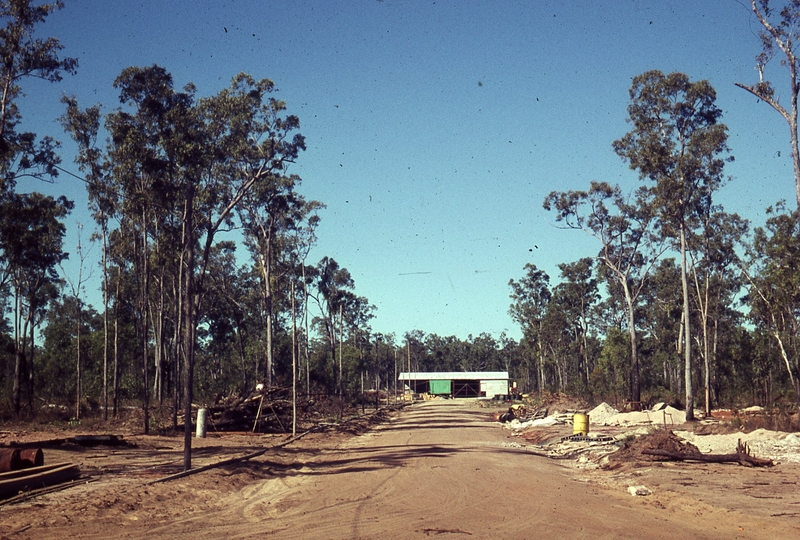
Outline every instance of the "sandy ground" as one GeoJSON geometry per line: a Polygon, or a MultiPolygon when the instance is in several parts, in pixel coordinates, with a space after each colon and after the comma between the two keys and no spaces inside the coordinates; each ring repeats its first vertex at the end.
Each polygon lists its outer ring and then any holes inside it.
{"type": "MultiPolygon", "coordinates": [[[[412,405],[368,431],[313,433],[285,447],[267,451],[262,457],[154,485],[152,481],[181,469],[181,439],[166,437],[133,437],[136,448],[45,449],[46,464],[64,461],[79,463],[86,478],[70,488],[16,504],[0,506],[0,538],[248,538],[255,537],[319,539],[460,538],[791,538],[800,536],[800,493],[797,488],[798,464],[789,463],[766,469],[749,469],[736,465],[673,463],[634,463],[613,471],[595,469],[571,460],[553,460],[534,454],[536,445],[512,436],[490,420],[490,412],[466,401],[437,401],[412,405]],[[629,485],[646,485],[653,494],[635,498],[626,492],[629,485]]],[[[286,437],[230,434],[196,441],[195,467],[276,445],[286,437]]],[[[38,434],[5,434],[4,438],[35,438],[38,434]]]]}

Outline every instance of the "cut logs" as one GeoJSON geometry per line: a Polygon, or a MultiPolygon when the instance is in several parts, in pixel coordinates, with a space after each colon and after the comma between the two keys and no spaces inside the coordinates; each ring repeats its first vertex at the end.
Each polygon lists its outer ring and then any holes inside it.
{"type": "Polygon", "coordinates": [[[80,474],[78,466],[70,463],[64,463],[55,465],[36,467],[19,471],[0,473],[0,499],[11,497],[16,495],[20,492],[33,490],[66,482],[78,478],[80,474]]]}

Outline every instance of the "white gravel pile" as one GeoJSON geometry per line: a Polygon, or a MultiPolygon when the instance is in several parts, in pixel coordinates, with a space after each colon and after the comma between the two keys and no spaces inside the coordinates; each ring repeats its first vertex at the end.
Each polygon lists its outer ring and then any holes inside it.
{"type": "Polygon", "coordinates": [[[605,421],[609,418],[620,413],[614,407],[605,402],[604,402],[588,412],[590,424],[604,425],[605,421]]]}
{"type": "Polygon", "coordinates": [[[504,424],[503,426],[505,429],[518,430],[522,430],[534,427],[547,427],[552,426],[559,422],[557,420],[554,416],[550,416],[540,419],[530,420],[523,422],[516,418],[511,421],[504,424]]]}
{"type": "Polygon", "coordinates": [[[626,413],[619,413],[609,417],[602,423],[597,422],[602,425],[615,426],[646,425],[663,425],[665,422],[667,426],[683,424],[686,421],[685,412],[674,408],[670,406],[657,411],[637,411],[626,413]]]}
{"type": "Polygon", "coordinates": [[[676,431],[675,434],[698,447],[701,452],[720,454],[734,453],[739,439],[749,446],[752,455],[759,458],[770,459],[774,461],[800,463],[800,433],[788,433],[759,429],[749,433],[736,433],[720,435],[697,435],[693,432],[683,431],[676,431]]]}

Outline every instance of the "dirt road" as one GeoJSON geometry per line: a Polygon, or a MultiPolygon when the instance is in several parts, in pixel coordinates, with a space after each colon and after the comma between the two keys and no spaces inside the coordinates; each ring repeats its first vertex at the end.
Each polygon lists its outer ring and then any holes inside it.
{"type": "Polygon", "coordinates": [[[671,496],[669,505],[660,504],[657,495],[633,498],[623,489],[609,489],[584,479],[559,463],[534,455],[490,420],[486,411],[452,400],[413,405],[387,424],[330,448],[284,448],[279,455],[269,455],[233,468],[211,471],[163,484],[147,485],[135,481],[97,491],[75,492],[71,489],[32,505],[0,510],[0,538],[205,538],[224,539],[261,537],[303,539],[501,538],[795,538],[798,532],[791,521],[756,517],[671,496]]]}

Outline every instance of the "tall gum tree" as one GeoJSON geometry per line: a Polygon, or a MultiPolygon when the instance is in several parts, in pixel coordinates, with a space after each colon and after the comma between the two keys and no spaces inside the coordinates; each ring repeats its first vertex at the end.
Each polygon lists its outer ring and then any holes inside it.
{"type": "Polygon", "coordinates": [[[33,37],[35,29],[53,12],[64,7],[62,2],[38,5],[30,0],[0,1],[0,20],[4,25],[0,30],[0,112],[0,195],[10,192],[15,186],[17,178],[24,176],[46,179],[57,176],[56,166],[60,161],[55,152],[58,145],[51,137],[45,137],[37,141],[35,134],[17,130],[22,118],[15,101],[23,92],[21,84],[24,79],[36,78],[50,82],[60,82],[64,73],[74,74],[77,69],[77,60],[70,58],[60,58],[59,53],[63,48],[58,39],[52,37],[44,39],[33,37]]]}
{"type": "Polygon", "coordinates": [[[765,226],[756,228],[749,256],[748,267],[744,272],[749,285],[749,293],[746,299],[750,307],[749,317],[755,324],[764,329],[775,340],[795,396],[795,401],[800,404],[800,332],[800,269],[800,245],[797,241],[800,229],[795,213],[786,212],[782,204],[768,210],[768,218],[765,226]]]}
{"type": "Polygon", "coordinates": [[[277,281],[287,275],[296,274],[313,234],[318,218],[316,211],[323,205],[315,201],[307,201],[295,190],[301,179],[295,175],[276,175],[259,184],[244,198],[239,210],[240,219],[244,226],[245,242],[254,259],[262,280],[262,291],[265,307],[265,368],[267,388],[273,385],[274,362],[273,338],[274,314],[273,290],[277,281]]]}
{"type": "Polygon", "coordinates": [[[601,242],[601,248],[597,258],[611,282],[617,286],[623,298],[630,345],[630,366],[629,395],[631,401],[641,402],[641,390],[637,311],[640,296],[654,266],[664,250],[664,242],[654,234],[655,217],[651,193],[643,188],[638,189],[631,202],[623,195],[620,188],[604,182],[592,182],[589,191],[551,192],[545,199],[543,206],[545,210],[556,212],[556,221],[563,223],[565,227],[585,231],[601,242]]]}
{"type": "MultiPolygon", "coordinates": [[[[47,287],[59,281],[55,268],[68,256],[63,250],[63,239],[66,229],[62,221],[73,207],[73,203],[62,196],[58,200],[38,193],[24,194],[13,193],[0,207],[3,218],[0,222],[0,246],[8,265],[14,297],[15,362],[12,403],[15,415],[20,415],[20,394],[24,374],[31,380],[33,372],[32,354],[34,349],[33,334],[34,318],[37,310],[47,305],[52,296],[53,287],[47,287]],[[28,329],[31,329],[30,352],[26,355],[28,329]]],[[[29,386],[29,402],[32,390],[29,386]]]]}
{"type": "Polygon", "coordinates": [[[588,385],[592,369],[589,350],[590,312],[593,305],[600,299],[597,289],[597,281],[594,275],[594,259],[587,257],[571,263],[562,263],[558,265],[561,272],[562,281],[554,290],[554,296],[562,307],[572,328],[573,336],[578,348],[579,367],[585,382],[588,385]]]}
{"type": "Polygon", "coordinates": [[[508,284],[512,291],[510,295],[512,302],[509,309],[509,314],[522,328],[524,337],[531,343],[535,344],[536,356],[537,388],[540,393],[544,390],[545,382],[543,332],[543,324],[548,306],[552,297],[552,292],[550,286],[550,278],[548,274],[531,263],[527,263],[524,268],[526,274],[518,281],[511,279],[508,284]]]}
{"type": "Polygon", "coordinates": [[[704,384],[704,412],[707,417],[711,415],[711,370],[716,361],[719,325],[720,320],[733,301],[740,288],[739,270],[741,263],[737,254],[737,248],[742,240],[748,233],[749,223],[735,214],[729,214],[709,206],[706,213],[701,216],[701,229],[690,238],[691,277],[694,290],[700,328],[699,349],[703,362],[704,384]]]}
{"type": "Polygon", "coordinates": [[[791,153],[794,173],[797,208],[800,212],[800,143],[798,139],[798,94],[800,90],[800,81],[798,77],[799,62],[795,51],[800,34],[800,0],[790,0],[778,9],[774,8],[769,0],[750,0],[751,11],[762,26],[762,30],[759,34],[762,50],[756,57],[756,66],[759,76],[759,82],[754,84],[733,83],[738,87],[746,90],[778,112],[787,122],[790,134],[791,153]],[[781,56],[780,65],[787,67],[789,88],[788,99],[788,107],[781,103],[773,83],[764,77],[768,63],[777,55],[781,56]]]}
{"type": "MultiPolygon", "coordinates": [[[[146,412],[148,399],[147,363],[148,345],[147,302],[151,271],[151,241],[165,225],[164,213],[175,213],[181,230],[157,239],[169,243],[179,261],[179,267],[176,317],[180,317],[175,326],[184,329],[181,336],[184,359],[184,469],[191,468],[191,425],[195,349],[207,274],[218,233],[237,228],[235,210],[252,189],[273,177],[282,175],[305,147],[304,138],[298,132],[299,118],[286,114],[286,103],[273,97],[274,83],[267,79],[257,80],[246,74],[235,75],[230,86],[207,98],[195,99],[195,88],[188,84],[182,92],[174,90],[172,77],[163,67],[128,68],[114,81],[124,107],[106,116],[105,129],[110,135],[108,147],[96,159],[108,165],[119,194],[120,229],[131,233],[129,243],[138,244],[135,255],[142,284],[140,288],[141,332],[144,384],[144,407],[146,412]]],[[[75,139],[92,141],[92,136],[75,139]]]]}
{"type": "MultiPolygon", "coordinates": [[[[77,60],[58,56],[63,47],[57,38],[51,37],[43,39],[34,36],[35,31],[51,13],[62,8],[64,4],[59,1],[47,4],[38,4],[29,0],[0,1],[0,117],[0,211],[6,236],[0,239],[0,295],[10,279],[16,289],[15,314],[22,316],[20,300],[26,298],[28,313],[23,318],[30,323],[31,333],[34,325],[34,314],[48,302],[40,294],[45,281],[55,279],[50,275],[53,265],[63,258],[57,220],[68,213],[72,203],[62,198],[57,200],[34,193],[25,196],[13,193],[19,178],[26,177],[49,180],[57,176],[60,159],[56,152],[59,144],[49,136],[38,139],[36,134],[21,130],[22,115],[15,101],[23,94],[22,82],[32,78],[53,82],[59,82],[65,73],[73,74],[77,68],[77,60]],[[40,244],[36,244],[35,231],[42,232],[41,227],[52,233],[52,238],[43,238],[40,244]],[[51,240],[53,252],[49,255],[44,251],[51,240]],[[24,215],[22,221],[11,217],[17,212],[24,215]],[[23,237],[31,245],[23,245],[23,237]],[[52,217],[55,221],[46,223],[52,217]]],[[[14,387],[12,400],[15,412],[19,414],[19,395],[21,370],[28,368],[30,401],[32,391],[33,363],[22,364],[26,335],[17,337],[17,348],[14,387]]],[[[31,354],[34,346],[31,334],[31,354]]]]}
{"type": "Polygon", "coordinates": [[[727,127],[718,121],[722,113],[715,103],[716,92],[707,81],[691,82],[686,74],[676,72],[666,75],[656,69],[634,77],[630,91],[629,122],[634,128],[613,144],[614,149],[643,180],[650,180],[661,233],[675,242],[680,253],[684,314],[684,357],[686,412],[688,421],[694,419],[694,400],[692,380],[691,325],[687,254],[688,235],[701,224],[699,218],[712,203],[712,196],[724,182],[723,170],[725,162],[734,158],[728,156],[727,127]]]}

